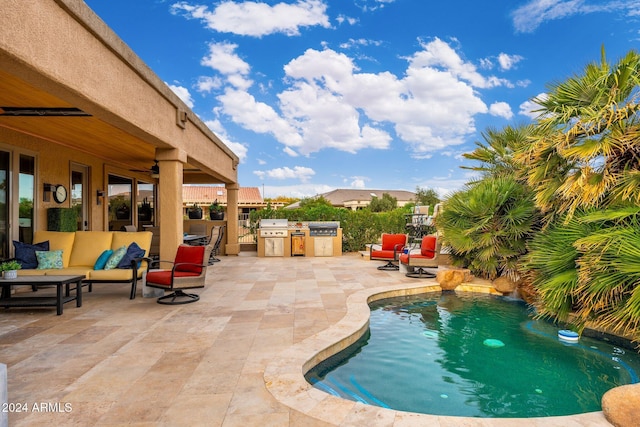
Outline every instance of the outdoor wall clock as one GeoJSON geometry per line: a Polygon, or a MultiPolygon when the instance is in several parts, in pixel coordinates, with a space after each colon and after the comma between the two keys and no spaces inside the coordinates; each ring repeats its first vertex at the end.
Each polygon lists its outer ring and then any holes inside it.
{"type": "Polygon", "coordinates": [[[67,197],[67,190],[65,186],[63,185],[58,185],[53,193],[53,197],[56,202],[58,203],[62,203],[66,201],[67,197]]]}

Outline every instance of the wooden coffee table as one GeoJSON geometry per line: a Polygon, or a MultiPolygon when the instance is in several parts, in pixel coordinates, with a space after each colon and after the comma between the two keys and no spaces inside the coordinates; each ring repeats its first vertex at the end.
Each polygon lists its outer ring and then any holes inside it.
{"type": "Polygon", "coordinates": [[[0,286],[2,286],[2,291],[0,299],[0,307],[56,307],[57,315],[63,314],[63,304],[75,300],[77,308],[82,306],[82,281],[85,277],[84,275],[50,276],[37,276],[20,276],[15,279],[0,279],[0,286]],[[35,287],[44,285],[51,286],[56,286],[56,296],[29,296],[11,297],[11,286],[28,286],[35,287]],[[75,295],[70,295],[70,285],[75,283],[75,295]],[[63,296],[63,287],[65,287],[65,291],[63,296]]]}

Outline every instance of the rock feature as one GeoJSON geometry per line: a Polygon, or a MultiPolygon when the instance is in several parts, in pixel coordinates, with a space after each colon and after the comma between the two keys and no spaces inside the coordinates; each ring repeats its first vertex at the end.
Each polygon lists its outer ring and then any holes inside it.
{"type": "Polygon", "coordinates": [[[505,276],[501,276],[492,282],[493,287],[499,292],[504,293],[510,293],[515,290],[517,286],[517,282],[515,282],[509,278],[505,276]]]}
{"type": "Polygon", "coordinates": [[[468,273],[468,270],[443,269],[437,272],[436,279],[443,291],[446,290],[453,290],[463,282],[465,278],[468,273]]]}
{"type": "Polygon", "coordinates": [[[629,427],[638,426],[638,408],[640,408],[640,384],[632,384],[614,388],[608,391],[603,395],[601,403],[603,412],[607,421],[616,427],[629,427]]]}

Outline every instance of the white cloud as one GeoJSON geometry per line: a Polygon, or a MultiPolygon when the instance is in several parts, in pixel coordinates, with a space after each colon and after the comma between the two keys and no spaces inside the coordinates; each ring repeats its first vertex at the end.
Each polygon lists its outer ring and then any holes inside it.
{"type": "Polygon", "coordinates": [[[190,108],[194,108],[194,103],[190,93],[188,89],[184,87],[167,83],[166,83],[173,92],[190,108]]]}
{"type": "Polygon", "coordinates": [[[353,180],[352,180],[350,184],[350,188],[361,189],[367,188],[366,187],[366,185],[365,178],[361,177],[352,177],[353,180]]]}
{"type": "Polygon", "coordinates": [[[202,92],[209,93],[216,89],[220,89],[223,85],[223,81],[218,77],[205,76],[201,76],[198,80],[196,87],[198,92],[202,92]]]}
{"type": "Polygon", "coordinates": [[[513,113],[508,103],[504,102],[497,102],[492,104],[489,108],[489,113],[494,116],[502,117],[506,119],[510,119],[513,117],[513,113]]]}
{"type": "Polygon", "coordinates": [[[298,185],[282,186],[264,186],[264,193],[263,197],[270,198],[274,198],[280,196],[299,198],[306,198],[313,197],[319,194],[323,194],[336,189],[336,187],[320,184],[296,184],[298,185]]]}
{"type": "Polygon", "coordinates": [[[519,55],[511,55],[504,53],[500,53],[498,56],[498,62],[502,70],[509,70],[515,66],[519,62],[525,58],[519,55]]]}
{"type": "Polygon", "coordinates": [[[300,27],[320,26],[326,28],[330,27],[329,20],[326,12],[327,6],[322,0],[300,0],[293,4],[277,3],[272,6],[262,2],[246,1],[242,2],[226,1],[221,2],[210,12],[207,6],[191,4],[185,1],[173,4],[171,9],[174,14],[182,14],[190,18],[203,20],[209,28],[219,32],[224,32],[242,35],[259,37],[276,33],[283,33],[287,35],[300,35],[300,27]]]}
{"type": "Polygon", "coordinates": [[[235,153],[238,157],[241,163],[245,161],[248,151],[247,145],[242,143],[233,141],[226,131],[222,125],[219,120],[210,120],[204,122],[210,130],[223,141],[225,145],[235,153]]]}
{"type": "MultiPolygon", "coordinates": [[[[537,119],[540,115],[540,112],[534,111],[541,109],[541,106],[532,100],[528,100],[523,103],[519,106],[519,114],[528,117],[533,120],[537,119]]],[[[540,99],[546,99],[547,95],[546,93],[541,93],[535,98],[540,99]]]]}
{"type": "Polygon", "coordinates": [[[315,171],[311,168],[299,166],[295,166],[293,169],[286,167],[279,168],[263,171],[258,170],[253,172],[256,175],[263,180],[266,178],[278,180],[293,179],[298,179],[304,183],[308,182],[311,177],[315,175],[315,171]]]}
{"type": "Polygon", "coordinates": [[[630,16],[636,16],[640,9],[640,2],[637,0],[610,0],[598,2],[597,4],[590,3],[585,0],[531,0],[526,4],[516,9],[512,14],[513,24],[515,28],[516,32],[529,33],[535,31],[539,26],[548,21],[563,19],[576,15],[594,13],[619,13],[630,16]]]}

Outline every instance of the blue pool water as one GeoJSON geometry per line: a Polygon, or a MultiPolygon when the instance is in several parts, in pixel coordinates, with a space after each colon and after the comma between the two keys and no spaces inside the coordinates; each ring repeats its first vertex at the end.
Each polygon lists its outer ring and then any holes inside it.
{"type": "Polygon", "coordinates": [[[309,371],[305,376],[314,387],[344,398],[393,409],[430,414],[475,417],[527,417],[556,416],[599,411],[601,398],[606,391],[616,386],[638,382],[640,357],[636,352],[611,345],[607,342],[581,337],[578,343],[569,343],[558,340],[559,327],[541,320],[534,320],[525,304],[517,300],[481,294],[440,293],[387,299],[372,303],[369,332],[359,342],[309,371]]]}

